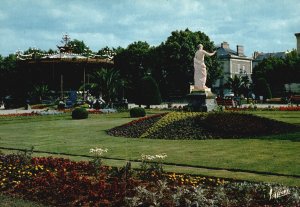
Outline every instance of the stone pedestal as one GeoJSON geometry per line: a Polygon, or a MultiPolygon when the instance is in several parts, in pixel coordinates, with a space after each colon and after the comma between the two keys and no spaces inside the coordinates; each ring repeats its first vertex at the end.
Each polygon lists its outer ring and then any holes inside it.
{"type": "Polygon", "coordinates": [[[210,88],[209,88],[202,90],[195,90],[191,88],[191,90],[190,94],[187,95],[188,105],[188,109],[193,112],[208,112],[213,110],[216,106],[215,98],[216,96],[212,93],[210,88]]]}

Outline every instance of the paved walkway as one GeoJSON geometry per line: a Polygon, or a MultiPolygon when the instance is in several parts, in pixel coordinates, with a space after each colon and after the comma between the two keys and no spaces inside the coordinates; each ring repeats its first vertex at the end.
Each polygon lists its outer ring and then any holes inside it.
{"type": "MultiPolygon", "coordinates": [[[[31,109],[27,110],[21,109],[11,109],[5,110],[3,106],[0,106],[0,115],[13,114],[25,113],[40,112],[46,110],[44,109],[31,109]]],[[[276,108],[281,107],[285,107],[289,105],[287,104],[254,104],[258,107],[256,108],[265,108],[272,107],[276,108]]],[[[250,104],[244,104],[240,107],[249,107],[250,104]]],[[[164,108],[168,107],[167,106],[166,104],[161,106],[164,108]]],[[[155,108],[155,106],[151,107],[154,108],[155,108]]],[[[158,106],[160,105],[156,106],[159,108],[158,106]]]]}
{"type": "Polygon", "coordinates": [[[8,109],[6,110],[2,108],[0,108],[0,115],[16,114],[26,113],[39,112],[43,111],[45,109],[31,109],[27,110],[21,109],[8,109]]]}

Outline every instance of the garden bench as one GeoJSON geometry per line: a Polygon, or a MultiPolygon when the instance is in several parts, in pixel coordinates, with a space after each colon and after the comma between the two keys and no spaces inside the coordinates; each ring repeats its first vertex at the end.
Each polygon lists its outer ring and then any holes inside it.
{"type": "Polygon", "coordinates": [[[218,99],[217,97],[216,101],[218,106],[219,105],[227,107],[236,107],[236,104],[234,100],[232,99],[218,99]]]}

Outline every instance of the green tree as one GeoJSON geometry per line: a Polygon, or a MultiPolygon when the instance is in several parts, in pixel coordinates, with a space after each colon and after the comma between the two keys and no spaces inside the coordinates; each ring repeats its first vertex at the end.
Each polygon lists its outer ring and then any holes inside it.
{"type": "Polygon", "coordinates": [[[234,77],[233,78],[229,77],[227,81],[224,85],[224,87],[229,89],[233,92],[235,96],[240,96],[242,94],[247,97],[250,90],[250,82],[249,77],[245,75],[246,76],[240,76],[234,75],[234,77]]]}
{"type": "MultiPolygon", "coordinates": [[[[128,86],[126,90],[127,98],[130,100],[134,100],[137,87],[139,87],[138,82],[143,78],[145,74],[150,68],[149,52],[151,49],[150,45],[146,42],[139,41],[131,44],[125,49],[120,47],[115,49],[116,55],[114,59],[115,68],[120,71],[121,78],[128,82],[128,86]]],[[[150,61],[155,61],[154,59],[150,61]]]]}
{"type": "Polygon", "coordinates": [[[23,76],[22,71],[17,71],[17,64],[16,55],[12,54],[8,55],[10,56],[4,57],[0,56],[0,89],[1,87],[0,93],[0,97],[3,96],[11,94],[15,95],[19,95],[24,92],[23,82],[26,81],[23,76]]]}
{"type": "Polygon", "coordinates": [[[71,46],[72,47],[72,51],[75,53],[82,54],[84,54],[92,52],[84,42],[76,39],[73,40],[69,42],[68,41],[68,46],[71,46]]]}
{"type": "Polygon", "coordinates": [[[235,74],[233,78],[229,77],[226,83],[224,84],[226,88],[231,89],[231,90],[234,94],[235,96],[239,96],[241,91],[242,86],[242,82],[241,78],[236,75],[235,74]]]}
{"type": "Polygon", "coordinates": [[[139,85],[139,86],[137,89],[136,100],[136,104],[141,105],[143,105],[142,104],[147,106],[147,108],[150,108],[150,105],[156,105],[162,103],[161,96],[158,86],[156,82],[151,76],[148,75],[146,76],[140,80],[139,85]]]}
{"type": "MultiPolygon", "coordinates": [[[[117,95],[118,89],[120,89],[122,85],[122,83],[124,83],[121,78],[119,71],[118,71],[114,69],[101,68],[100,70],[95,72],[91,77],[91,83],[85,85],[86,89],[87,89],[91,90],[92,94],[101,97],[106,101],[109,102],[118,96],[117,95]]],[[[81,90],[83,87],[82,85],[81,90]]]]}
{"type": "Polygon", "coordinates": [[[45,98],[49,92],[49,89],[47,85],[36,85],[38,86],[34,86],[34,88],[32,92],[33,97],[37,99],[38,103],[41,103],[43,98],[45,98]]]}
{"type": "Polygon", "coordinates": [[[285,58],[271,57],[265,59],[253,69],[252,79],[254,85],[257,84],[258,80],[262,78],[265,79],[270,88],[273,95],[276,96],[282,96],[284,93],[284,84],[289,83],[300,83],[300,58],[296,51],[293,51],[287,54],[286,54],[285,58]]]}
{"type": "Polygon", "coordinates": [[[242,95],[243,93],[244,97],[245,97],[249,98],[248,97],[250,90],[250,88],[251,86],[249,77],[246,75],[244,76],[242,76],[241,79],[241,87],[240,91],[242,95]]]}
{"type": "Polygon", "coordinates": [[[266,99],[272,98],[272,94],[268,83],[267,82],[264,78],[259,78],[261,79],[258,79],[254,86],[254,91],[257,96],[263,96],[265,100],[266,99]]]}
{"type": "MultiPolygon", "coordinates": [[[[214,45],[207,35],[202,32],[193,32],[188,29],[181,31],[176,31],[172,32],[165,42],[152,51],[152,55],[153,59],[152,61],[153,75],[158,82],[159,83],[165,82],[165,85],[160,85],[161,90],[168,90],[163,92],[163,94],[169,94],[175,92],[179,95],[183,96],[187,94],[189,90],[189,83],[193,83],[193,76],[194,72],[193,59],[199,43],[203,44],[205,50],[212,52],[214,49],[214,45]]],[[[208,57],[205,59],[205,63],[208,69],[207,85],[210,86],[214,83],[216,79],[220,77],[221,73],[221,69],[217,60],[216,55],[212,57],[208,57]]]]}

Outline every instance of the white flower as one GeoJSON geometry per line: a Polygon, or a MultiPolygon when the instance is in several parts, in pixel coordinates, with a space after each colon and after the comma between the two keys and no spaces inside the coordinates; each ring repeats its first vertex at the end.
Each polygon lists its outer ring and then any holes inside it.
{"type": "Polygon", "coordinates": [[[105,149],[99,148],[95,147],[97,148],[92,148],[90,149],[90,153],[94,153],[95,155],[100,156],[104,153],[108,152],[108,150],[106,147],[105,149]]]}
{"type": "Polygon", "coordinates": [[[166,158],[167,156],[167,154],[165,153],[161,153],[163,154],[152,155],[148,155],[142,154],[141,156],[142,160],[146,160],[151,161],[156,159],[160,159],[162,160],[166,158]]]}

